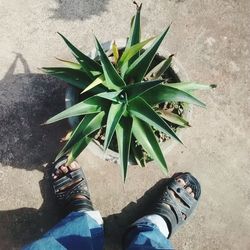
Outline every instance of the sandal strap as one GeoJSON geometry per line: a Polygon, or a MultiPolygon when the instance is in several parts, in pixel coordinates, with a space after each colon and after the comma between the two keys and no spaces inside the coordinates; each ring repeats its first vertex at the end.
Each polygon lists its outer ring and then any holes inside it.
{"type": "Polygon", "coordinates": [[[169,188],[170,189],[177,195],[175,196],[178,196],[190,209],[193,205],[194,207],[197,203],[197,202],[192,196],[191,197],[189,193],[187,193],[186,189],[184,187],[180,187],[175,179],[174,181],[170,183],[169,188]]]}
{"type": "Polygon", "coordinates": [[[86,198],[90,199],[90,194],[88,190],[88,188],[83,178],[82,181],[81,181],[73,186],[74,187],[70,187],[64,191],[56,192],[55,194],[59,201],[60,200],[65,200],[66,202],[70,201],[72,196],[79,195],[85,196],[86,198]]]}
{"type": "Polygon", "coordinates": [[[86,199],[75,199],[71,201],[66,208],[69,212],[72,211],[93,211],[94,209],[93,210],[93,205],[91,201],[92,200],[86,199]]]}
{"type": "Polygon", "coordinates": [[[186,186],[190,186],[188,185],[192,182],[192,190],[196,190],[195,197],[197,197],[197,200],[188,193],[185,188],[180,186],[176,180],[176,177],[173,177],[167,182],[165,191],[158,201],[153,205],[151,212],[159,215],[163,217],[168,225],[170,231],[169,238],[172,233],[176,231],[179,226],[182,225],[191,214],[197,205],[200,194],[200,185],[198,181],[189,173],[183,173],[179,175],[178,174],[178,178],[182,179],[186,182],[186,186]],[[170,192],[171,189],[174,193],[170,192]],[[193,189],[193,186],[195,186],[195,189],[193,189]],[[171,208],[167,207],[170,206],[171,208]],[[185,218],[182,217],[185,216],[185,218]]]}
{"type": "Polygon", "coordinates": [[[53,185],[55,193],[56,193],[61,189],[63,189],[70,185],[72,182],[72,184],[78,180],[81,180],[83,177],[83,172],[81,168],[78,169],[68,173],[62,177],[55,181],[54,181],[53,185]]]}
{"type": "Polygon", "coordinates": [[[177,217],[176,214],[174,212],[165,205],[161,203],[156,203],[155,206],[152,211],[153,211],[154,214],[156,214],[160,215],[164,219],[168,226],[169,232],[169,237],[176,231],[179,220],[178,221],[179,215],[177,217]]]}
{"type": "Polygon", "coordinates": [[[178,223],[182,221],[182,213],[186,214],[188,212],[189,208],[185,206],[185,205],[180,202],[176,203],[176,197],[172,197],[174,196],[168,192],[167,191],[164,195],[164,196],[161,200],[160,198],[160,202],[158,202],[158,204],[161,203],[169,205],[171,207],[172,207],[171,211],[175,216],[178,223]]]}

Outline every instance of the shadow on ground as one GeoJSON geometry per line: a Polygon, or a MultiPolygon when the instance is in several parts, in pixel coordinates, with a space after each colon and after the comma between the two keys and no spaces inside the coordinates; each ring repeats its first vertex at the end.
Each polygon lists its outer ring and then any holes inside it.
{"type": "Polygon", "coordinates": [[[57,8],[53,9],[51,9],[52,14],[51,18],[55,19],[74,20],[84,20],[94,15],[100,15],[100,13],[106,11],[106,5],[108,4],[109,0],[55,0],[57,4],[57,8]]]}
{"type": "Polygon", "coordinates": [[[30,73],[27,63],[21,55],[17,54],[16,58],[6,74],[0,82],[0,91],[1,95],[0,104],[1,119],[0,130],[1,137],[0,152],[0,163],[18,168],[24,168],[27,170],[33,170],[35,169],[42,170],[41,165],[50,161],[56,154],[60,147],[59,142],[66,132],[67,122],[61,122],[48,126],[41,126],[42,123],[55,114],[64,109],[64,94],[65,84],[52,77],[47,76],[43,74],[34,74],[30,73]],[[21,60],[25,70],[25,74],[14,74],[15,69],[18,59],[21,60]]]}
{"type": "Polygon", "coordinates": [[[48,182],[43,164],[51,161],[57,153],[60,147],[59,142],[65,132],[66,121],[50,126],[41,126],[40,124],[56,113],[64,109],[64,92],[65,84],[51,77],[41,74],[32,74],[29,69],[28,64],[21,54],[17,54],[15,59],[5,75],[0,81],[0,91],[1,95],[0,102],[0,111],[1,115],[0,126],[1,141],[0,148],[0,166],[3,170],[6,165],[16,168],[23,169],[28,171],[35,170],[41,171],[45,174],[43,179],[39,183],[44,202],[39,210],[32,208],[22,208],[10,211],[0,211],[0,225],[2,225],[0,232],[1,244],[0,249],[12,249],[20,246],[39,236],[50,227],[55,224],[59,217],[55,212],[55,208],[51,199],[48,182]],[[23,64],[25,74],[14,74],[18,60],[23,64]]]}
{"type": "Polygon", "coordinates": [[[50,189],[47,177],[39,182],[39,186],[43,197],[43,202],[42,206],[38,209],[25,207],[13,210],[4,211],[0,211],[0,223],[2,226],[0,230],[1,244],[0,249],[19,249],[28,243],[40,237],[49,229],[53,226],[60,220],[61,216],[58,211],[58,208],[55,204],[54,198],[50,189]]]}

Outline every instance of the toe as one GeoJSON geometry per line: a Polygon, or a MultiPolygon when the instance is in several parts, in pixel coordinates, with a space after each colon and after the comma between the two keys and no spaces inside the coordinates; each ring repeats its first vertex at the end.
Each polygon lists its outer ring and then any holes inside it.
{"type": "Polygon", "coordinates": [[[186,183],[185,182],[184,180],[179,178],[180,179],[177,179],[178,184],[183,187],[184,187],[186,183]]]}
{"type": "Polygon", "coordinates": [[[193,198],[194,198],[194,194],[193,192],[189,195],[193,198]]]}
{"type": "Polygon", "coordinates": [[[60,169],[65,175],[68,171],[68,168],[67,167],[63,165],[63,166],[60,167],[60,169]]]}
{"type": "Polygon", "coordinates": [[[71,163],[69,167],[68,165],[68,169],[71,170],[75,170],[80,168],[77,162],[75,161],[71,163]]]}
{"type": "Polygon", "coordinates": [[[52,173],[52,178],[55,179],[57,178],[57,175],[54,173],[52,173]]]}
{"type": "Polygon", "coordinates": [[[60,169],[58,169],[52,174],[52,178],[55,179],[60,178],[62,175],[67,173],[73,170],[75,170],[79,168],[80,168],[77,162],[75,160],[74,162],[69,165],[71,166],[66,167],[68,166],[63,165],[58,168],[60,169]]]}
{"type": "Polygon", "coordinates": [[[62,175],[62,171],[59,169],[58,169],[53,173],[51,174],[53,175],[51,175],[53,179],[57,179],[58,178],[62,175]]]}
{"type": "Polygon", "coordinates": [[[192,189],[189,187],[187,187],[186,190],[190,195],[192,193],[192,189]]]}

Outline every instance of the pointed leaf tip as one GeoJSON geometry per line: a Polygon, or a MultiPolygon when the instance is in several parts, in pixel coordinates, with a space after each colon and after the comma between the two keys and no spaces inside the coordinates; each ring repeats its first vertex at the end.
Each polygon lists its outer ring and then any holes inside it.
{"type": "Polygon", "coordinates": [[[136,6],[137,11],[140,11],[142,7],[142,3],[140,3],[140,5],[135,1],[133,1],[133,4],[137,5],[136,6]]]}
{"type": "Polygon", "coordinates": [[[83,53],[71,43],[68,39],[58,32],[58,33],[62,38],[66,44],[69,48],[76,59],[81,65],[82,67],[82,69],[91,79],[93,76],[91,72],[92,71],[97,71],[101,72],[102,70],[101,66],[95,61],[83,53]]]}

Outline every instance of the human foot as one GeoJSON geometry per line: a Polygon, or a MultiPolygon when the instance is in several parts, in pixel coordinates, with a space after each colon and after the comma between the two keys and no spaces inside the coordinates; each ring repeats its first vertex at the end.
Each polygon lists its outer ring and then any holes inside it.
{"type": "Polygon", "coordinates": [[[78,163],[75,161],[68,166],[66,166],[67,161],[67,157],[63,157],[59,159],[59,160],[52,164],[52,173],[51,177],[55,195],[58,201],[68,212],[75,211],[86,211],[93,210],[92,203],[91,201],[86,179],[84,174],[78,163]]]}
{"type": "Polygon", "coordinates": [[[163,217],[167,224],[170,232],[169,236],[179,228],[186,220],[192,213],[197,205],[200,196],[201,190],[199,182],[189,173],[176,173],[169,179],[164,190],[162,194],[151,209],[150,213],[159,215],[163,217]]]}

